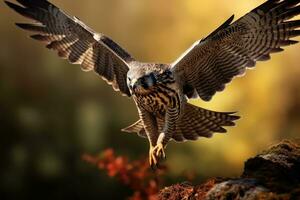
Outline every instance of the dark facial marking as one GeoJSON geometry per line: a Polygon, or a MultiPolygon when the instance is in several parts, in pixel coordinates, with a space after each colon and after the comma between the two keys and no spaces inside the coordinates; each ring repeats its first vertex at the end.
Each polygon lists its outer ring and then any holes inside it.
{"type": "Polygon", "coordinates": [[[139,80],[141,85],[144,89],[148,89],[152,86],[156,84],[156,78],[154,74],[152,73],[148,74],[150,75],[146,75],[140,78],[139,80]]]}

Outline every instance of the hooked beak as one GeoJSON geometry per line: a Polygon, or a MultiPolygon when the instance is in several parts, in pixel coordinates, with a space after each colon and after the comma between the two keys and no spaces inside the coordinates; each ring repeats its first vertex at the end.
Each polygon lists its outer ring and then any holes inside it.
{"type": "Polygon", "coordinates": [[[130,85],[130,86],[133,91],[137,88],[138,84],[138,80],[136,79],[132,79],[130,85]]]}

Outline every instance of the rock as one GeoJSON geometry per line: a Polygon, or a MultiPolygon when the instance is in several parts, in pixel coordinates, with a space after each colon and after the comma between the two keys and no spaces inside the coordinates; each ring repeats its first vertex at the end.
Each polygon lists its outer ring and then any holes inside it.
{"type": "Polygon", "coordinates": [[[298,142],[284,141],[271,147],[255,157],[248,159],[245,163],[244,171],[240,178],[213,178],[200,185],[196,186],[186,183],[178,184],[162,189],[159,194],[159,199],[164,200],[218,200],[262,200],[300,200],[300,147],[298,142]]]}
{"type": "Polygon", "coordinates": [[[263,152],[255,157],[250,159],[246,161],[242,177],[249,177],[254,178],[258,180],[268,188],[273,190],[277,192],[287,192],[292,190],[292,189],[300,186],[300,147],[296,144],[289,141],[284,141],[274,146],[263,152]]]}

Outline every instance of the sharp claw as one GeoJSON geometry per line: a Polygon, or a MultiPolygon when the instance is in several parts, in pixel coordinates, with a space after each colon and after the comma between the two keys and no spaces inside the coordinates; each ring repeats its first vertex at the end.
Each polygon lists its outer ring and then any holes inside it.
{"type": "Polygon", "coordinates": [[[155,154],[155,148],[151,146],[149,152],[149,163],[153,171],[154,170],[155,172],[156,168],[155,167],[158,162],[158,161],[155,154]]]}
{"type": "Polygon", "coordinates": [[[158,154],[157,155],[159,159],[163,159],[164,158],[164,154],[161,152],[158,154]]]}
{"type": "Polygon", "coordinates": [[[155,152],[156,150],[156,156],[160,158],[164,158],[165,156],[164,148],[162,144],[160,142],[159,145],[158,143],[154,149],[155,152]]]}
{"type": "Polygon", "coordinates": [[[158,144],[154,147],[151,146],[150,148],[149,155],[149,163],[153,171],[154,170],[156,169],[159,168],[159,161],[163,159],[166,159],[166,155],[164,151],[164,146],[160,143],[158,144]]]}
{"type": "Polygon", "coordinates": [[[156,169],[159,169],[159,162],[157,162],[156,165],[156,169]]]}
{"type": "Polygon", "coordinates": [[[154,171],[156,171],[155,165],[153,164],[151,164],[151,169],[154,171]]]}

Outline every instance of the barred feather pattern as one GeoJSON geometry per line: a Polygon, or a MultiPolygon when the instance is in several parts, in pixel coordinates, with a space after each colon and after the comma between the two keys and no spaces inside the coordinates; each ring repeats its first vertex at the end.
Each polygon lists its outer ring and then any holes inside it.
{"type": "Polygon", "coordinates": [[[121,131],[129,133],[136,133],[141,137],[147,137],[144,127],[144,123],[143,123],[142,119],[140,119],[133,124],[127,127],[122,129],[121,131]]]}
{"type": "Polygon", "coordinates": [[[246,69],[254,67],[257,61],[264,61],[270,59],[270,54],[283,51],[283,47],[297,43],[297,41],[291,39],[300,35],[300,20],[291,20],[291,18],[300,14],[300,0],[269,0],[231,24],[233,17],[229,19],[215,31],[203,40],[197,42],[172,64],[172,70],[181,77],[184,87],[188,89],[185,92],[187,96],[191,98],[197,96],[195,93],[205,101],[209,101],[216,92],[224,90],[226,84],[230,82],[236,76],[240,76],[244,74],[246,69]]]}
{"type": "MultiPolygon", "coordinates": [[[[145,135],[145,137],[147,137],[151,146],[155,146],[157,142],[159,133],[158,126],[155,116],[151,114],[152,113],[146,111],[142,108],[140,108],[138,109],[139,113],[140,121],[142,123],[143,127],[143,131],[141,131],[140,135],[146,134],[145,135]]],[[[135,127],[133,126],[130,128],[136,128],[139,124],[136,123],[135,127]]],[[[126,131],[125,129],[122,130],[126,131]]],[[[138,131],[137,133],[139,133],[138,131]]]]}
{"type": "Polygon", "coordinates": [[[176,141],[180,142],[188,140],[196,140],[200,137],[212,137],[213,133],[225,133],[227,132],[224,126],[233,126],[235,125],[234,121],[239,119],[240,117],[235,115],[234,116],[235,112],[220,112],[212,111],[192,105],[187,103],[184,106],[182,114],[176,126],[176,130],[173,134],[172,138],[176,141]]]}
{"type": "MultiPolygon", "coordinates": [[[[162,73],[156,75],[156,84],[149,88],[142,89],[142,88],[133,91],[133,97],[139,109],[139,113],[145,128],[145,132],[150,140],[150,142],[156,144],[159,133],[164,135],[159,137],[162,143],[165,144],[169,141],[172,135],[175,130],[177,119],[179,118],[181,109],[181,97],[179,91],[176,90],[176,83],[173,75],[168,69],[162,73]],[[158,120],[162,120],[163,127],[159,128],[158,120]]],[[[162,66],[163,69],[166,66],[162,66]]]]}
{"type": "Polygon", "coordinates": [[[133,99],[134,98],[138,106],[146,111],[151,113],[156,116],[160,118],[164,118],[168,108],[175,108],[179,110],[181,105],[181,100],[180,95],[178,91],[174,90],[172,85],[175,84],[175,79],[169,74],[162,73],[157,79],[159,82],[158,84],[151,88],[147,89],[148,90],[145,94],[144,92],[138,93],[134,93],[133,99]]]}
{"type": "Polygon", "coordinates": [[[158,74],[154,86],[141,93],[133,93],[133,97],[139,110],[140,120],[123,130],[136,132],[142,136],[147,136],[150,140],[152,146],[156,145],[162,134],[167,143],[171,137],[176,141],[195,140],[199,137],[211,137],[214,132],[226,132],[224,126],[233,126],[239,117],[231,113],[216,112],[197,107],[187,103],[186,97],[190,98],[199,97],[206,101],[210,100],[216,92],[224,90],[226,84],[230,82],[234,77],[243,75],[247,68],[253,68],[257,61],[264,61],[270,59],[270,54],[283,51],[283,47],[297,43],[293,38],[300,35],[300,20],[292,20],[293,17],[300,14],[300,0],[269,0],[233,23],[233,15],[219,27],[205,38],[195,43],[171,65],[167,64],[143,63],[134,60],[127,52],[111,39],[100,33],[95,32],[76,17],[69,16],[61,10],[46,0],[16,0],[20,5],[5,1],[7,5],[21,15],[34,21],[34,23],[16,23],[18,27],[35,33],[31,37],[36,40],[45,42],[47,48],[57,51],[59,56],[74,64],[80,64],[84,72],[93,70],[115,89],[120,91],[123,95],[131,96],[131,92],[127,85],[127,76],[133,75],[136,80],[151,73],[158,74]]]}
{"type": "Polygon", "coordinates": [[[35,32],[31,37],[36,40],[45,42],[48,48],[57,51],[59,56],[65,59],[68,59],[71,64],[80,64],[83,71],[89,71],[93,70],[103,78],[108,84],[112,85],[114,90],[119,91],[124,95],[131,96],[130,92],[127,86],[126,78],[129,68],[127,64],[134,60],[129,54],[111,39],[100,33],[96,33],[77,18],[69,16],[52,4],[45,0],[17,0],[22,6],[17,5],[13,3],[5,1],[8,6],[25,17],[35,21],[37,23],[16,23],[17,26],[28,31],[35,32]]]}
{"type": "MultiPolygon", "coordinates": [[[[234,112],[217,112],[208,110],[195,106],[191,104],[186,104],[183,109],[182,114],[177,122],[176,121],[176,126],[175,130],[172,134],[172,139],[178,142],[182,142],[188,140],[196,140],[200,137],[211,137],[215,133],[225,133],[228,131],[223,127],[230,126],[234,126],[236,122],[233,122],[241,117],[236,116],[234,112]]],[[[142,120],[139,120],[127,128],[122,129],[122,131],[132,133],[136,133],[142,137],[147,137],[143,122],[142,120]]],[[[162,131],[164,127],[164,120],[160,118],[156,118],[157,128],[158,126],[158,132],[162,131]]]]}
{"type": "Polygon", "coordinates": [[[122,131],[129,132],[135,132],[140,136],[149,138],[151,144],[156,144],[159,134],[163,134],[163,138],[162,143],[165,145],[170,139],[174,139],[176,141],[195,140],[201,137],[211,137],[214,132],[224,133],[227,130],[222,126],[233,126],[235,125],[234,121],[240,118],[239,117],[230,112],[226,113],[210,111],[193,105],[186,102],[186,98],[181,94],[181,90],[176,91],[176,85],[177,83],[173,73],[166,69],[164,72],[156,76],[157,84],[145,90],[133,90],[133,97],[139,109],[140,120],[128,127],[123,129],[122,131]]]}

